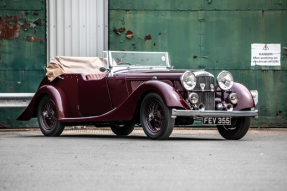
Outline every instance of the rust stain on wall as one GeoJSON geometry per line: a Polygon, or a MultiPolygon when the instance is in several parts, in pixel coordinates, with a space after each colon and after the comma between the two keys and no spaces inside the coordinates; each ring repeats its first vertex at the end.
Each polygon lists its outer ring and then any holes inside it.
{"type": "Polygon", "coordinates": [[[28,35],[25,40],[28,42],[32,41],[31,40],[31,39],[28,35]]]}
{"type": "Polygon", "coordinates": [[[130,39],[131,37],[132,39],[133,33],[133,32],[129,30],[128,30],[126,34],[126,37],[130,39]]]}
{"type": "Polygon", "coordinates": [[[37,39],[33,36],[29,37],[28,35],[25,40],[28,42],[33,42],[37,39]]]}
{"type": "Polygon", "coordinates": [[[125,30],[125,28],[121,28],[117,29],[114,27],[115,32],[118,34],[120,34],[120,32],[124,32],[125,30]]]}
{"type": "Polygon", "coordinates": [[[41,25],[41,19],[40,18],[36,21],[34,21],[38,23],[38,25],[41,25]]]}
{"type": "Polygon", "coordinates": [[[10,24],[10,17],[8,16],[3,17],[5,18],[0,17],[0,31],[1,31],[0,35],[0,39],[2,39],[9,40],[13,38],[17,38],[19,35],[19,31],[21,26],[18,22],[18,20],[24,15],[20,14],[18,15],[16,15],[11,19],[13,23],[13,25],[10,24]]]}
{"type": "Polygon", "coordinates": [[[43,40],[39,39],[38,38],[37,43],[43,43],[43,40]]]}
{"type": "Polygon", "coordinates": [[[280,111],[277,111],[275,117],[279,116],[279,113],[282,113],[281,109],[280,111]]]}
{"type": "Polygon", "coordinates": [[[147,37],[146,35],[144,39],[146,41],[147,40],[151,40],[152,39],[150,33],[147,37]]]}
{"type": "Polygon", "coordinates": [[[24,24],[20,26],[26,31],[27,29],[27,25],[29,24],[25,23],[24,24]]]}
{"type": "Polygon", "coordinates": [[[8,126],[4,123],[6,122],[0,122],[0,127],[6,127],[8,126]]]}

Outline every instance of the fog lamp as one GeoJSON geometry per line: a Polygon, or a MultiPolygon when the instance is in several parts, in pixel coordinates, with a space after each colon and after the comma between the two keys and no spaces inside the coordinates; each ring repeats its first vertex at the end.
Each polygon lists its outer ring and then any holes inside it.
{"type": "Polygon", "coordinates": [[[228,104],[226,108],[228,112],[229,111],[233,111],[233,105],[232,104],[228,104]]]}
{"type": "Polygon", "coordinates": [[[189,94],[189,98],[188,96],[189,101],[193,104],[196,104],[198,101],[199,97],[197,93],[193,93],[189,94]]]}
{"type": "Polygon", "coordinates": [[[204,111],[205,109],[205,105],[202,103],[200,103],[198,107],[199,110],[204,111]]]}

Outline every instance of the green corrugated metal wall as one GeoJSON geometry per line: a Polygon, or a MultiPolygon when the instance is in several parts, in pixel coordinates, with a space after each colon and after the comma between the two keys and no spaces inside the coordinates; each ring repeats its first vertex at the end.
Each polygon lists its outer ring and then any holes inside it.
{"type": "MultiPolygon", "coordinates": [[[[37,0],[0,0],[0,79],[0,93],[31,93],[35,92],[41,80],[45,74],[44,69],[46,65],[46,8],[45,1],[37,0]]],[[[16,121],[16,118],[20,115],[23,110],[11,109],[13,110],[0,110],[0,127],[9,127],[7,128],[16,127],[33,127],[38,125],[35,119],[25,122],[16,121]]]]}
{"type": "Polygon", "coordinates": [[[280,127],[287,126],[287,87],[286,83],[287,75],[287,51],[282,49],[287,46],[287,0],[196,0],[192,1],[188,0],[109,0],[109,50],[159,51],[169,51],[171,61],[175,68],[185,68],[204,69],[212,73],[217,76],[220,71],[227,70],[231,72],[236,80],[244,84],[251,90],[258,90],[259,94],[259,103],[257,107],[259,110],[259,119],[253,121],[251,126],[268,127],[280,127]],[[251,66],[251,43],[281,43],[281,66],[251,66]],[[127,38],[126,33],[128,30],[132,32],[132,38],[127,38]]]}

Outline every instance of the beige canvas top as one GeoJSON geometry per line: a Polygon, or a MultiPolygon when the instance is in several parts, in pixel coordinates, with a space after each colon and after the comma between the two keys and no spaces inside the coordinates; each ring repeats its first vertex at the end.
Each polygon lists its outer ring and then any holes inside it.
{"type": "MultiPolygon", "coordinates": [[[[52,59],[46,69],[47,71],[46,76],[48,77],[49,81],[52,81],[58,76],[65,73],[82,73],[86,75],[89,74],[99,74],[103,73],[98,68],[103,67],[107,68],[107,64],[106,59],[105,59],[101,57],[73,57],[57,56],[52,59]]],[[[114,61],[112,65],[117,65],[114,61]]]]}

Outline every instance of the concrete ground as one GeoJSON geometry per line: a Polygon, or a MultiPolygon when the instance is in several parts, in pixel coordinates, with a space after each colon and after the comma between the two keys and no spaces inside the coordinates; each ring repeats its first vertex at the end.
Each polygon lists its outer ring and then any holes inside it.
{"type": "Polygon", "coordinates": [[[44,137],[39,130],[0,130],[0,190],[106,190],[233,190],[273,190],[287,190],[287,129],[251,129],[243,139],[238,141],[226,141],[218,133],[216,129],[176,129],[168,140],[162,141],[153,141],[147,138],[143,132],[138,128],[128,137],[117,137],[109,130],[104,128],[96,130],[65,130],[61,137],[44,137]]]}

